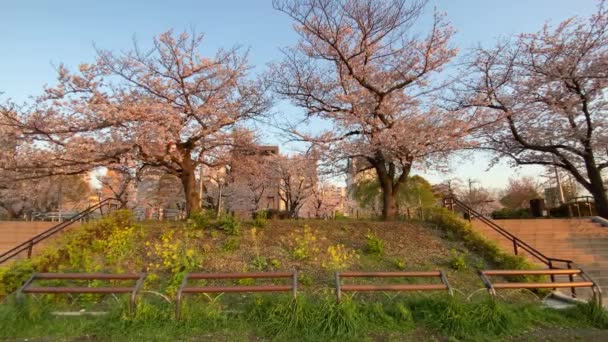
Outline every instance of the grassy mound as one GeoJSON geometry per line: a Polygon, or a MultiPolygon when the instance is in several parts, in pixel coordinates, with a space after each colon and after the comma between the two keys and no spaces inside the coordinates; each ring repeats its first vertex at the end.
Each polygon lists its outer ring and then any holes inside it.
{"type": "MultiPolygon", "coordinates": [[[[428,215],[429,222],[326,221],[320,220],[266,221],[262,217],[250,222],[240,222],[230,216],[215,220],[200,214],[185,222],[135,222],[128,211],[121,211],[64,234],[60,241],[33,259],[17,262],[0,271],[0,283],[5,295],[14,291],[34,271],[61,272],[147,272],[148,276],[135,315],[126,314],[125,298],[93,295],[69,296],[35,296],[19,303],[10,295],[0,307],[0,338],[89,338],[105,340],[171,340],[173,336],[235,340],[266,339],[274,336],[281,340],[329,340],[345,338],[406,339],[424,336],[471,338],[512,336],[536,326],[555,326],[585,328],[606,326],[606,312],[583,306],[560,312],[545,309],[519,295],[512,304],[489,301],[474,270],[491,266],[515,268],[531,267],[523,259],[508,255],[473,232],[466,224],[449,213],[439,210],[428,215]],[[252,295],[188,296],[184,305],[182,320],[175,321],[173,298],[186,272],[213,272],[280,271],[293,269],[299,270],[300,294],[296,301],[285,295],[252,295]],[[338,305],[333,294],[333,272],[339,270],[445,270],[452,286],[458,290],[454,299],[444,293],[418,294],[382,293],[348,294],[338,305]],[[110,313],[100,317],[54,317],[50,312],[65,310],[89,312],[101,309],[110,313]]],[[[241,285],[253,284],[252,278],[235,281],[241,285]]],[[[375,280],[380,281],[417,281],[413,280],[375,280]]],[[[101,286],[95,282],[87,286],[101,286]]]]}

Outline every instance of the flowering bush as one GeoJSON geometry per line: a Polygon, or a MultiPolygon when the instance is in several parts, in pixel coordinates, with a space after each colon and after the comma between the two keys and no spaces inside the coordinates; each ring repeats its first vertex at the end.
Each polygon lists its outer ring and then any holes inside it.
{"type": "Polygon", "coordinates": [[[344,269],[352,265],[355,260],[359,258],[359,256],[353,249],[347,248],[344,244],[330,245],[327,250],[328,254],[328,259],[322,263],[322,266],[327,269],[336,271],[344,269]]]}
{"type": "Polygon", "coordinates": [[[166,272],[177,273],[194,270],[201,267],[202,257],[194,248],[188,248],[185,241],[181,238],[175,236],[175,230],[168,230],[160,236],[159,242],[146,242],[145,245],[149,248],[146,254],[150,261],[147,266],[147,271],[152,273],[161,272],[166,272]]]}
{"type": "Polygon", "coordinates": [[[316,245],[317,238],[309,226],[305,225],[302,232],[302,236],[296,236],[295,234],[291,234],[291,237],[294,242],[292,245],[292,249],[291,253],[294,259],[299,260],[305,260],[318,253],[319,249],[316,245]]]}

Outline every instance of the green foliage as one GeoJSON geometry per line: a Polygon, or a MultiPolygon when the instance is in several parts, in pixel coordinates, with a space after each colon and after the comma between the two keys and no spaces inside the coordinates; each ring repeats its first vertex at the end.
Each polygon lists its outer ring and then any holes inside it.
{"type": "Polygon", "coordinates": [[[214,212],[209,210],[203,211],[198,211],[191,213],[188,219],[188,223],[194,228],[199,229],[203,229],[209,227],[211,223],[214,218],[214,212]]]}
{"type": "MultiPolygon", "coordinates": [[[[430,183],[420,176],[415,175],[408,178],[405,184],[400,188],[396,198],[397,205],[405,207],[430,207],[435,205],[437,200],[434,195],[430,183]]],[[[382,192],[377,179],[364,179],[354,185],[352,196],[358,202],[361,207],[370,208],[379,200],[382,192]]]]}
{"type": "Polygon", "coordinates": [[[234,251],[240,248],[241,240],[238,236],[233,236],[226,239],[222,246],[222,250],[227,252],[234,251]]]}
{"type": "Polygon", "coordinates": [[[309,226],[305,225],[302,229],[301,235],[293,233],[290,236],[291,254],[294,259],[299,260],[307,260],[313,255],[317,254],[320,251],[316,245],[317,238],[312,230],[309,226]]]}
{"type": "Polygon", "coordinates": [[[608,311],[605,309],[598,306],[592,302],[587,302],[589,303],[579,304],[571,313],[572,317],[584,317],[587,322],[593,326],[600,329],[608,329],[608,311]]]}
{"type": "Polygon", "coordinates": [[[458,271],[467,269],[468,267],[466,260],[466,254],[455,249],[451,249],[450,254],[451,252],[451,258],[449,262],[450,267],[453,269],[458,271]]]}
{"type": "MultiPolygon", "coordinates": [[[[206,300],[189,297],[182,306],[182,318],[179,322],[173,319],[174,306],[158,297],[145,296],[139,300],[134,317],[125,313],[126,298],[118,302],[112,300],[108,301],[109,315],[90,317],[67,318],[52,317],[47,301],[25,299],[22,303],[11,299],[0,305],[0,340],[40,339],[49,340],[75,340],[86,336],[103,341],[126,340],[172,340],[177,336],[183,339],[199,339],[244,340],[257,339],[320,341],[332,340],[383,340],[395,334],[405,334],[417,327],[424,326],[441,340],[461,339],[472,340],[501,340],[539,326],[547,327],[606,328],[606,312],[595,306],[583,305],[563,310],[554,310],[531,304],[520,305],[504,304],[491,300],[469,302],[460,297],[434,296],[382,299],[378,297],[374,300],[344,298],[339,304],[333,296],[313,296],[301,295],[294,299],[286,295],[257,295],[243,298],[237,302],[217,298],[206,300]]],[[[399,340],[410,340],[409,335],[397,335],[399,340]]],[[[252,278],[242,284],[250,285],[252,278]]]]}
{"type": "Polygon", "coordinates": [[[241,224],[240,222],[235,216],[231,215],[224,215],[226,216],[222,216],[219,221],[218,219],[219,228],[227,233],[227,234],[232,235],[238,235],[240,234],[241,224]]]}
{"type": "Polygon", "coordinates": [[[511,209],[506,207],[492,212],[492,219],[514,219],[531,218],[532,216],[530,209],[525,208],[519,209],[511,209]]]}
{"type": "Polygon", "coordinates": [[[4,267],[0,268],[0,297],[6,296],[14,291],[18,288],[35,272],[35,268],[31,261],[32,260],[20,260],[16,261],[9,267],[4,267]]]}
{"type": "Polygon", "coordinates": [[[322,267],[333,271],[337,271],[346,269],[352,265],[359,256],[354,250],[347,247],[343,244],[337,244],[335,245],[330,245],[327,250],[328,255],[327,259],[322,262],[322,267]]]}
{"type": "Polygon", "coordinates": [[[268,266],[269,265],[268,261],[265,256],[255,255],[253,259],[250,264],[255,270],[261,271],[265,270],[268,266]]]}
{"type": "Polygon", "coordinates": [[[505,252],[494,243],[486,239],[476,231],[472,227],[469,223],[459,218],[452,212],[445,208],[435,207],[426,209],[425,216],[429,222],[436,224],[439,228],[451,234],[463,242],[469,251],[476,253],[493,265],[499,267],[506,269],[532,269],[536,268],[535,266],[522,257],[505,252]]]}
{"type": "Polygon", "coordinates": [[[334,214],[334,219],[339,220],[343,220],[348,219],[348,216],[347,216],[343,213],[339,211],[336,211],[334,214]]]}
{"type": "Polygon", "coordinates": [[[384,254],[385,246],[385,242],[370,231],[366,234],[366,252],[370,254],[378,255],[382,255],[384,254]]]}
{"type": "Polygon", "coordinates": [[[407,262],[403,259],[397,258],[393,258],[391,261],[396,268],[401,270],[405,270],[407,266],[407,262]]]}
{"type": "Polygon", "coordinates": [[[298,276],[298,280],[299,284],[307,286],[309,286],[313,285],[313,279],[310,275],[303,273],[299,273],[298,276]]]}
{"type": "Polygon", "coordinates": [[[266,211],[259,211],[255,213],[254,214],[254,219],[253,223],[254,227],[260,228],[264,228],[267,224],[267,217],[268,215],[266,211]]]}

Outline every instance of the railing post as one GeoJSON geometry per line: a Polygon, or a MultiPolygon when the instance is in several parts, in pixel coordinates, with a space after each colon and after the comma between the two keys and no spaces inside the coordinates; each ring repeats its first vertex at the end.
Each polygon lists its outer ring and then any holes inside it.
{"type": "MultiPolygon", "coordinates": [[[[575,287],[571,287],[571,296],[574,298],[576,298],[576,294],[575,287]]],[[[569,274],[569,279],[571,283],[574,282],[574,278],[573,274],[569,274]]],[[[572,263],[570,262],[567,263],[567,268],[570,269],[572,269],[572,263]]]]}
{"type": "MultiPolygon", "coordinates": [[[[553,264],[551,259],[549,259],[548,262],[549,269],[553,269],[553,264]]],[[[555,277],[552,273],[550,276],[550,278],[552,283],[556,282],[555,281],[555,277]]]]}
{"type": "Polygon", "coordinates": [[[517,255],[518,255],[518,246],[517,239],[513,239],[513,244],[514,254],[517,255]]]}
{"type": "Polygon", "coordinates": [[[341,290],[340,277],[339,272],[336,272],[335,274],[336,290],[337,302],[340,303],[341,299],[341,290]]]}
{"type": "Polygon", "coordinates": [[[27,255],[28,259],[31,259],[32,255],[33,249],[34,244],[32,240],[30,240],[29,247],[28,246],[28,251],[27,255]]]}

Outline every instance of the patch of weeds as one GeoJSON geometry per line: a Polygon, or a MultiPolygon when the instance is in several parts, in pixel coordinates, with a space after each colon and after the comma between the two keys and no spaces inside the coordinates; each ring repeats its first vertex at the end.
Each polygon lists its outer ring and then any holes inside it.
{"type": "Polygon", "coordinates": [[[266,211],[259,211],[255,213],[253,223],[254,227],[259,228],[264,228],[267,224],[267,217],[268,215],[266,211]]]}
{"type": "Polygon", "coordinates": [[[355,260],[359,258],[359,255],[353,250],[349,248],[342,244],[338,244],[336,245],[330,245],[327,250],[328,256],[326,260],[322,262],[322,267],[334,271],[342,270],[347,268],[353,264],[355,260]]]}
{"type": "Polygon", "coordinates": [[[267,268],[269,264],[267,259],[263,256],[256,255],[250,263],[251,267],[259,271],[263,271],[267,268]]]}
{"type": "Polygon", "coordinates": [[[592,302],[577,305],[575,312],[580,313],[574,317],[584,317],[587,322],[593,326],[600,329],[608,329],[608,311],[605,309],[598,306],[592,302]]]}
{"type": "Polygon", "coordinates": [[[405,270],[407,266],[407,262],[403,259],[399,258],[393,258],[391,261],[394,266],[398,269],[403,270],[405,270]]]}
{"type": "Polygon", "coordinates": [[[187,221],[192,228],[199,229],[203,229],[209,227],[214,217],[214,212],[207,210],[205,211],[197,211],[191,214],[187,221]]]}
{"type": "Polygon", "coordinates": [[[239,249],[241,243],[241,239],[240,238],[236,236],[231,236],[233,237],[230,237],[223,243],[222,248],[223,251],[230,252],[239,249]]]}
{"type": "Polygon", "coordinates": [[[226,216],[222,216],[219,221],[218,219],[219,228],[227,233],[227,234],[232,235],[238,235],[240,234],[241,224],[240,222],[235,216],[231,215],[224,215],[226,216]]]}
{"type": "Polygon", "coordinates": [[[366,249],[367,253],[375,255],[383,255],[385,250],[385,242],[370,231],[366,234],[366,249]]]}
{"type": "Polygon", "coordinates": [[[316,245],[317,238],[311,228],[307,225],[305,225],[302,230],[302,234],[300,237],[294,234],[290,234],[292,247],[291,253],[292,257],[297,260],[305,260],[309,259],[313,255],[317,254],[320,251],[316,245]]]}
{"type": "Polygon", "coordinates": [[[277,259],[272,259],[269,261],[269,265],[274,269],[279,269],[282,265],[281,261],[277,259]]]}
{"type": "Polygon", "coordinates": [[[349,299],[343,299],[340,303],[336,303],[332,298],[324,301],[320,308],[320,315],[317,328],[321,334],[334,337],[353,337],[357,335],[357,333],[364,322],[356,302],[349,299]]]}
{"type": "Polygon", "coordinates": [[[313,279],[310,275],[303,273],[299,273],[298,276],[298,280],[299,284],[307,286],[309,286],[313,285],[313,279]]]}
{"type": "Polygon", "coordinates": [[[455,249],[451,249],[450,251],[451,255],[451,258],[449,262],[449,266],[453,269],[458,271],[462,270],[466,270],[468,267],[466,260],[466,254],[455,249]]]}

